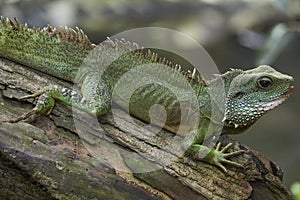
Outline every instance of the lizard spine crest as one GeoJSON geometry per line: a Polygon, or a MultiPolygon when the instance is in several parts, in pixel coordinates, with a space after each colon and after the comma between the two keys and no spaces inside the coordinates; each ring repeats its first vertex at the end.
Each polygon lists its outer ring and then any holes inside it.
{"type": "Polygon", "coordinates": [[[144,59],[148,60],[152,63],[155,63],[160,64],[164,66],[169,67],[173,70],[178,73],[180,73],[189,81],[193,84],[198,84],[202,86],[207,86],[207,84],[203,77],[198,73],[196,68],[194,66],[193,70],[183,70],[181,65],[179,64],[174,64],[169,60],[165,57],[161,57],[150,49],[145,49],[144,47],[140,47],[137,43],[129,41],[123,38],[119,39],[116,39],[112,40],[111,38],[107,37],[107,39],[99,45],[100,50],[106,51],[106,48],[110,48],[125,49],[135,53],[138,57],[138,59],[144,59]]]}
{"type": "MultiPolygon", "coordinates": [[[[160,64],[164,66],[169,67],[176,73],[180,73],[192,84],[198,84],[201,86],[207,86],[207,83],[197,71],[195,67],[193,70],[184,70],[180,64],[174,64],[169,60],[164,57],[161,57],[150,49],[145,49],[144,47],[140,47],[137,43],[129,41],[123,38],[121,39],[110,39],[108,36],[105,41],[101,43],[97,46],[102,51],[104,51],[109,48],[121,49],[134,53],[136,59],[144,59],[154,63],[160,64]]],[[[64,43],[74,44],[78,46],[82,45],[86,47],[83,47],[92,51],[96,46],[96,45],[91,42],[88,37],[83,31],[77,27],[74,29],[64,26],[59,29],[54,28],[49,25],[43,28],[29,28],[27,24],[22,25],[17,18],[12,19],[1,16],[0,19],[1,20],[0,27],[1,29],[1,26],[9,32],[12,31],[22,31],[34,34],[40,34],[43,36],[41,38],[45,37],[50,38],[54,38],[58,39],[64,43]]]]}
{"type": "Polygon", "coordinates": [[[79,27],[75,27],[75,30],[66,26],[62,27],[58,30],[54,28],[49,25],[47,27],[41,28],[43,29],[32,27],[34,28],[28,28],[27,22],[23,25],[20,24],[17,18],[12,19],[1,16],[0,18],[2,27],[11,28],[12,30],[29,31],[29,32],[45,34],[49,37],[56,37],[64,41],[83,44],[92,47],[96,46],[92,43],[91,43],[88,37],[83,31],[84,30],[77,28],[79,27]]]}

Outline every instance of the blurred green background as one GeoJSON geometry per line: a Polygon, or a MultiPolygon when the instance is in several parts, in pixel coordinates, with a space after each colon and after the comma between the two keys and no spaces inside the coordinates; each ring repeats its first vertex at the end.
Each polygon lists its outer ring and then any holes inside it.
{"type": "Polygon", "coordinates": [[[300,73],[300,0],[201,0],[106,0],[102,1],[92,0],[81,1],[77,0],[56,0],[52,1],[42,0],[37,1],[29,0],[0,0],[0,15],[11,18],[17,17],[21,23],[27,22],[30,27],[43,27],[49,24],[56,27],[63,25],[82,28],[94,43],[99,43],[107,37],[132,28],[153,26],[169,28],[187,34],[201,44],[206,49],[217,65],[222,73],[231,68],[240,68],[245,69],[252,68],[262,63],[271,65],[279,71],[292,75],[295,79],[295,91],[288,101],[265,116],[243,135],[233,137],[237,140],[266,155],[283,168],[285,173],[284,182],[288,187],[294,182],[300,179],[300,134],[299,130],[300,114],[300,106],[296,103],[300,103],[300,73]]]}

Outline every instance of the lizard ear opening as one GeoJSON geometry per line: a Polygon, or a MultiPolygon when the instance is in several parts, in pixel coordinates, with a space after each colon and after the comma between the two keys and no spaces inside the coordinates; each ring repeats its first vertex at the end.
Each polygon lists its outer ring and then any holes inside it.
{"type": "Polygon", "coordinates": [[[244,96],[245,93],[243,92],[238,92],[234,94],[233,97],[233,98],[240,99],[244,96]]]}

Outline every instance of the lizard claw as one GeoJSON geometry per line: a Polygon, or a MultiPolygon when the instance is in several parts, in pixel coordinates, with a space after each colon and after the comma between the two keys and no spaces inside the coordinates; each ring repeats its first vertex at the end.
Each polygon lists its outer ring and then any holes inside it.
{"type": "Polygon", "coordinates": [[[28,119],[29,117],[37,113],[37,109],[35,108],[30,111],[16,118],[8,120],[3,120],[2,122],[16,123],[17,122],[28,119]]]}
{"type": "Polygon", "coordinates": [[[45,92],[42,90],[40,91],[39,91],[35,93],[28,95],[23,96],[19,98],[18,99],[18,100],[22,100],[31,98],[35,98],[40,96],[45,92]]]}
{"type": "Polygon", "coordinates": [[[222,169],[225,173],[227,173],[227,169],[226,168],[223,164],[226,164],[231,165],[237,167],[244,168],[244,166],[237,162],[232,161],[228,159],[228,158],[239,155],[245,152],[244,150],[240,150],[228,153],[224,153],[232,146],[232,143],[227,144],[225,147],[221,148],[221,143],[219,142],[216,146],[216,148],[214,149],[207,149],[209,148],[201,145],[195,145],[194,148],[198,148],[198,152],[195,154],[195,158],[199,160],[202,160],[211,164],[217,166],[222,169]],[[206,151],[206,156],[205,154],[206,151]]]}
{"type": "Polygon", "coordinates": [[[214,150],[211,150],[214,152],[215,156],[213,160],[214,164],[219,167],[225,172],[227,172],[227,170],[222,163],[228,164],[233,166],[238,167],[244,168],[244,166],[237,162],[232,161],[228,159],[226,158],[228,158],[239,155],[245,152],[244,150],[240,150],[228,153],[224,153],[232,146],[232,143],[227,144],[226,146],[221,149],[221,143],[219,142],[214,150]]]}

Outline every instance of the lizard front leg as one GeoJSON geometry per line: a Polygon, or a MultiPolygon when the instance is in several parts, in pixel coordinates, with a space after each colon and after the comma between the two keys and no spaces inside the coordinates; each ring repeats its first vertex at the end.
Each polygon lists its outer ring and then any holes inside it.
{"type": "Polygon", "coordinates": [[[54,107],[56,100],[60,101],[67,105],[74,106],[74,107],[89,113],[94,114],[98,116],[106,114],[110,108],[111,102],[111,96],[108,89],[104,83],[100,82],[94,82],[84,81],[81,88],[81,92],[73,90],[63,87],[55,85],[51,85],[44,88],[40,91],[34,94],[22,97],[19,99],[23,99],[39,97],[36,105],[30,112],[26,113],[15,119],[7,120],[9,122],[17,122],[26,119],[35,114],[40,114],[49,115],[54,107]]]}
{"type": "Polygon", "coordinates": [[[203,145],[203,142],[205,138],[205,133],[201,128],[193,131],[185,138],[184,143],[184,148],[187,149],[187,154],[192,155],[194,159],[198,160],[203,161],[216,166],[220,168],[225,172],[227,172],[227,171],[226,167],[222,164],[227,164],[232,165],[238,167],[243,167],[242,165],[236,162],[229,160],[228,158],[236,156],[241,154],[245,151],[241,150],[228,153],[225,152],[232,146],[232,143],[227,144],[225,147],[221,148],[221,144],[219,141],[217,144],[215,148],[216,149],[213,149],[207,146],[203,145]]]}

